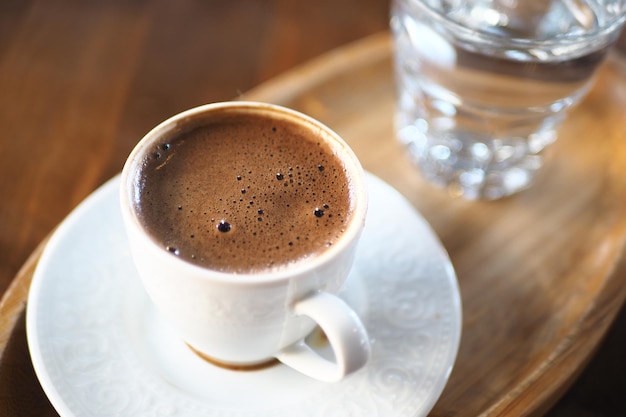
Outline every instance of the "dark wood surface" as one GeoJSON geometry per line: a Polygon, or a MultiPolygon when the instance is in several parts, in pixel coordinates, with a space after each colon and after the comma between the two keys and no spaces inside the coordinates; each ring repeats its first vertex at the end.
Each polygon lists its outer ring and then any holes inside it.
{"type": "MultiPolygon", "coordinates": [[[[60,1],[6,0],[0,3],[0,197],[0,293],[6,293],[20,270],[37,246],[83,198],[120,170],[129,151],[147,130],[172,114],[203,103],[232,99],[261,83],[338,46],[388,28],[388,2],[379,0],[261,1],[256,0],[212,1],[60,1]]],[[[548,415],[553,417],[626,416],[626,359],[626,313],[623,308],[607,338],[577,381],[548,415]]],[[[23,315],[16,304],[16,323],[5,328],[0,343],[0,410],[1,416],[56,416],[35,377],[27,352],[23,315]]]]}

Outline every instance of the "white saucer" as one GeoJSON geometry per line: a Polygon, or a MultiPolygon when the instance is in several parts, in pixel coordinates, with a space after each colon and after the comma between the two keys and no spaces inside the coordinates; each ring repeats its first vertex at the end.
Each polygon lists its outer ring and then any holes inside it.
{"type": "Polygon", "coordinates": [[[461,304],[455,274],[445,250],[429,226],[402,196],[375,176],[368,175],[370,208],[353,275],[344,296],[359,312],[368,330],[372,344],[372,358],[364,369],[335,384],[317,382],[280,364],[262,370],[242,372],[222,369],[204,361],[189,350],[158,317],[139,282],[131,260],[118,206],[118,177],[111,180],[82,203],[58,228],[48,243],[34,275],[27,306],[27,337],[33,363],[42,386],[58,413],[64,417],[76,416],[243,417],[424,416],[431,410],[446,383],[456,357],[461,331],[461,304]]]}

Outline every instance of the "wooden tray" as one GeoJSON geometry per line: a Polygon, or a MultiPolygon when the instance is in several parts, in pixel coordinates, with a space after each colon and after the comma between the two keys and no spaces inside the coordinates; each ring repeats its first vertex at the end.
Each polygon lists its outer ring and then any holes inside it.
{"type": "MultiPolygon", "coordinates": [[[[432,412],[433,416],[484,416],[541,414],[547,410],[577,375],[612,322],[626,295],[626,265],[621,256],[626,244],[626,121],[622,114],[626,104],[626,67],[614,56],[601,70],[596,87],[563,127],[559,141],[549,150],[548,159],[533,188],[513,197],[497,202],[471,202],[453,198],[424,182],[394,138],[392,127],[394,97],[389,36],[384,33],[335,51],[246,93],[242,98],[284,104],[314,116],[339,132],[352,146],[366,168],[394,186],[408,198],[430,222],[448,250],[457,272],[463,300],[464,321],[461,347],[450,381],[432,412]]],[[[32,274],[43,243],[20,271],[0,303],[0,416],[12,409],[11,398],[33,398],[23,415],[55,415],[36,379],[29,360],[24,332],[24,307],[32,274]]]]}

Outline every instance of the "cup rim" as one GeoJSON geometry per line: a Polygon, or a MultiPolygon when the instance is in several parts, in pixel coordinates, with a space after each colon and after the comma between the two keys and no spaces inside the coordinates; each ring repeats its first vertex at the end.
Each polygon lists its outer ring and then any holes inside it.
{"type": "Polygon", "coordinates": [[[132,228],[130,232],[153,252],[163,254],[159,262],[163,261],[196,277],[232,283],[242,283],[280,281],[309,272],[321,267],[341,254],[359,237],[364,225],[368,199],[366,188],[364,171],[355,153],[337,133],[319,121],[301,112],[282,106],[263,102],[247,101],[227,101],[210,103],[194,107],[167,118],[149,131],[135,146],[127,158],[121,173],[120,200],[121,210],[127,229],[132,228]],[[225,272],[198,265],[169,253],[153,238],[149,234],[142,225],[131,203],[135,167],[140,163],[143,151],[159,138],[176,128],[181,121],[188,118],[201,117],[210,112],[229,110],[237,112],[253,112],[257,114],[269,114],[305,124],[314,129],[323,132],[324,141],[332,140],[332,149],[341,149],[343,156],[342,161],[347,172],[349,181],[353,184],[350,188],[355,200],[350,221],[339,239],[326,250],[315,256],[295,261],[293,264],[274,270],[255,272],[225,272]]]}

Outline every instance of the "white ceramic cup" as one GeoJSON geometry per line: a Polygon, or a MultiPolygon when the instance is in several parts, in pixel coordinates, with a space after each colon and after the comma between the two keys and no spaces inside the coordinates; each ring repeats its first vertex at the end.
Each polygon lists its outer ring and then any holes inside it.
{"type": "Polygon", "coordinates": [[[159,312],[178,332],[186,343],[203,356],[222,364],[234,367],[257,366],[274,358],[304,374],[322,381],[337,381],[362,367],[369,359],[370,347],[367,333],[357,314],[337,295],[351,270],[358,240],[364,225],[367,201],[363,170],[354,153],[338,135],[319,122],[296,111],[269,104],[249,102],[226,102],[205,105],[186,111],[163,122],[147,134],[137,145],[128,158],[121,176],[121,208],[134,262],[146,290],[159,312]],[[159,138],[174,129],[226,112],[263,114],[276,119],[294,121],[307,128],[311,135],[329,144],[343,162],[351,182],[352,196],[355,202],[351,220],[339,241],[320,254],[274,272],[235,274],[220,272],[193,264],[171,254],[150,236],[139,221],[132,202],[136,195],[134,186],[143,158],[159,138]],[[318,325],[324,331],[335,357],[334,361],[325,359],[307,345],[304,339],[318,325]]]}

